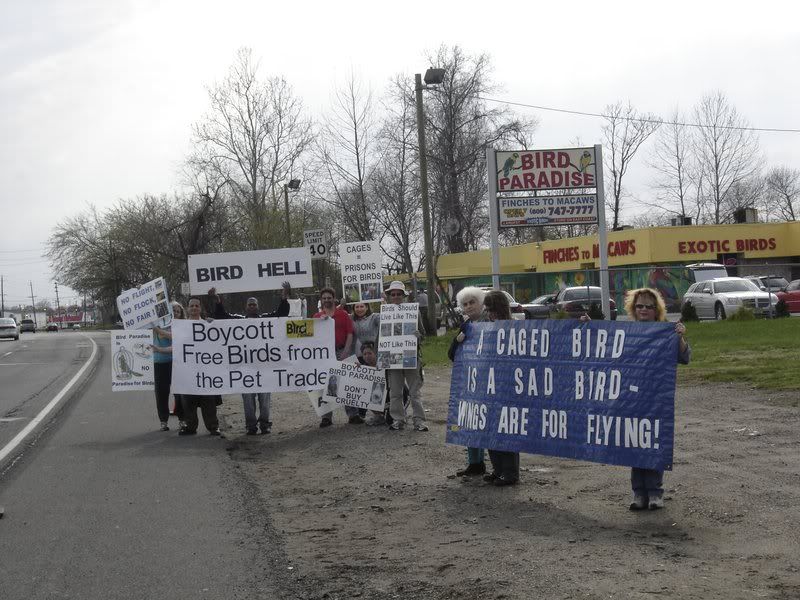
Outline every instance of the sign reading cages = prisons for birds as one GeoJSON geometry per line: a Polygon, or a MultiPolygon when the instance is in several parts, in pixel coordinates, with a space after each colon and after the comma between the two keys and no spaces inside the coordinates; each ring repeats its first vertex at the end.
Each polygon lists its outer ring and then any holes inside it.
{"type": "Polygon", "coordinates": [[[596,184],[596,160],[594,147],[587,148],[505,151],[496,153],[499,227],[540,226],[551,225],[592,224],[598,222],[596,184]]]}
{"type": "Polygon", "coordinates": [[[325,232],[323,229],[317,229],[313,230],[306,230],[303,232],[304,246],[308,248],[311,255],[312,260],[323,259],[328,256],[328,245],[325,232]]]}

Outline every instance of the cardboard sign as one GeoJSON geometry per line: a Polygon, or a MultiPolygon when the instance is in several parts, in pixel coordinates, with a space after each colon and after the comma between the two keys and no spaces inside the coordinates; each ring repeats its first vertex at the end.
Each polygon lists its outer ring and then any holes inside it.
{"type": "Polygon", "coordinates": [[[306,247],[237,252],[191,255],[187,258],[191,292],[196,295],[206,294],[209,289],[215,287],[219,293],[225,293],[281,289],[283,282],[288,281],[293,288],[312,287],[311,255],[306,247]]]}
{"type": "Polygon", "coordinates": [[[381,318],[377,352],[377,363],[379,369],[413,369],[417,367],[418,333],[417,325],[419,312],[418,303],[404,303],[400,304],[382,304],[381,309],[381,318]]]}
{"type": "Polygon", "coordinates": [[[382,284],[383,280],[381,262],[381,250],[377,241],[363,241],[341,244],[339,248],[341,272],[345,300],[349,304],[363,302],[373,302],[382,300],[382,284]]]}
{"type": "Polygon", "coordinates": [[[170,304],[164,279],[160,277],[137,288],[124,291],[117,297],[117,307],[125,329],[142,329],[151,328],[158,323],[165,324],[172,320],[172,309],[170,304]]]}
{"type": "Polygon", "coordinates": [[[111,331],[111,358],[112,392],[129,391],[145,391],[154,389],[154,377],[153,358],[151,348],[153,341],[153,331],[111,331]]]}

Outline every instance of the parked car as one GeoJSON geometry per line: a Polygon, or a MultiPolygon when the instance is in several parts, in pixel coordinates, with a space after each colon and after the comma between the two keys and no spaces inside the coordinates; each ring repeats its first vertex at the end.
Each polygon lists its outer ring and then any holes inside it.
{"type": "Polygon", "coordinates": [[[551,313],[551,307],[555,300],[556,294],[546,294],[536,298],[529,303],[523,304],[521,305],[525,313],[527,319],[534,319],[549,318],[551,313]]]}
{"type": "Polygon", "coordinates": [[[48,323],[46,326],[46,331],[49,332],[54,332],[52,331],[58,332],[59,328],[57,324],[55,323],[48,323]]]}
{"type": "Polygon", "coordinates": [[[79,330],[81,329],[81,325],[76,323],[71,326],[70,329],[75,330],[79,330]]]}
{"type": "Polygon", "coordinates": [[[695,309],[700,319],[714,319],[721,320],[734,313],[742,306],[753,309],[755,315],[767,315],[778,300],[777,295],[762,291],[751,281],[738,277],[724,277],[696,283],[690,286],[683,298],[682,309],[687,304],[691,304],[695,309]]]}
{"type": "Polygon", "coordinates": [[[790,284],[784,277],[773,275],[767,275],[765,276],[745,276],[745,279],[751,281],[762,291],[772,292],[776,293],[785,289],[790,284]]]}
{"type": "Polygon", "coordinates": [[[35,322],[31,319],[22,319],[20,323],[20,333],[25,332],[31,332],[36,333],[36,327],[35,322]]]}
{"type": "Polygon", "coordinates": [[[0,338],[11,338],[19,341],[20,331],[19,327],[14,319],[6,317],[0,319],[0,338]]]}
{"type": "MultiPolygon", "coordinates": [[[[551,313],[556,313],[562,311],[566,312],[570,318],[578,318],[589,311],[591,304],[601,304],[601,288],[597,286],[576,286],[572,287],[567,287],[559,291],[554,301],[551,305],[551,313]]],[[[610,301],[610,320],[616,320],[617,316],[617,311],[615,302],[612,298],[610,301]]]]}
{"type": "Polygon", "coordinates": [[[705,281],[716,278],[728,277],[728,273],[726,268],[724,265],[717,263],[694,263],[686,265],[686,268],[692,281],[697,282],[705,281]]]}
{"type": "MultiPolygon", "coordinates": [[[[522,320],[526,319],[525,311],[522,307],[514,298],[510,293],[504,290],[501,290],[503,294],[507,297],[510,306],[512,319],[515,320],[522,320]]],[[[486,292],[493,291],[494,288],[490,286],[480,286],[480,289],[486,292]]]]}
{"type": "Polygon", "coordinates": [[[800,278],[792,281],[785,287],[784,291],[775,293],[779,300],[784,300],[790,313],[800,314],[800,278]]]}

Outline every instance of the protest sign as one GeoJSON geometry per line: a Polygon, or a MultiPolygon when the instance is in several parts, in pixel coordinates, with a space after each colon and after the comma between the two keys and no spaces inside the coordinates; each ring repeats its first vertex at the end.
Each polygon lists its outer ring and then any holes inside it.
{"type": "Polygon", "coordinates": [[[303,232],[304,244],[309,250],[312,260],[326,258],[328,255],[328,246],[325,231],[322,229],[317,229],[315,230],[307,230],[303,232]]]}
{"type": "Polygon", "coordinates": [[[446,442],[473,447],[541,454],[612,464],[664,470],[672,468],[677,337],[673,323],[646,323],[599,321],[550,320],[544,321],[503,321],[468,325],[466,340],[458,347],[452,373],[446,442]]]}
{"type": "Polygon", "coordinates": [[[153,341],[153,331],[111,331],[112,392],[127,391],[142,391],[154,389],[154,379],[153,358],[151,348],[153,341]]]}
{"type": "Polygon", "coordinates": [[[172,309],[168,299],[166,285],[164,279],[159,277],[137,288],[124,291],[117,298],[117,307],[125,329],[141,329],[150,328],[159,322],[168,323],[172,318],[172,309]]]}
{"type": "Polygon", "coordinates": [[[372,302],[381,300],[382,285],[381,250],[377,241],[363,241],[339,244],[340,263],[344,295],[347,303],[372,302]]]}
{"type": "Polygon", "coordinates": [[[192,294],[205,294],[212,287],[223,293],[281,289],[283,282],[288,281],[293,288],[312,287],[311,255],[307,247],[190,255],[188,256],[188,270],[192,294]]]}
{"type": "Polygon", "coordinates": [[[417,356],[418,340],[417,327],[419,310],[418,303],[404,303],[400,304],[381,304],[381,318],[377,352],[377,363],[379,369],[413,369],[417,367],[417,356]]]}
{"type": "Polygon", "coordinates": [[[360,364],[354,356],[350,359],[340,362],[329,370],[327,382],[322,397],[315,403],[315,410],[319,416],[329,413],[338,406],[348,406],[356,408],[383,412],[386,393],[386,380],[385,371],[360,364]]]}
{"type": "Polygon", "coordinates": [[[330,319],[304,319],[276,318],[272,319],[244,319],[216,320],[210,323],[202,320],[174,320],[172,327],[173,364],[172,387],[174,393],[209,395],[239,393],[279,392],[321,389],[326,385],[329,368],[337,363],[334,344],[334,321],[330,319]]]}

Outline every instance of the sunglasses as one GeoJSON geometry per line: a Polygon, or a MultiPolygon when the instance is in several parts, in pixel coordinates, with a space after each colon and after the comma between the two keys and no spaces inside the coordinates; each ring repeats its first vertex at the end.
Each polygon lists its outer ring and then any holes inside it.
{"type": "Polygon", "coordinates": [[[393,292],[388,295],[391,297],[401,297],[405,295],[401,292],[393,292]]]}
{"type": "Polygon", "coordinates": [[[635,303],[635,308],[639,310],[653,310],[657,307],[653,304],[645,304],[637,303],[636,305],[635,303]]]}

